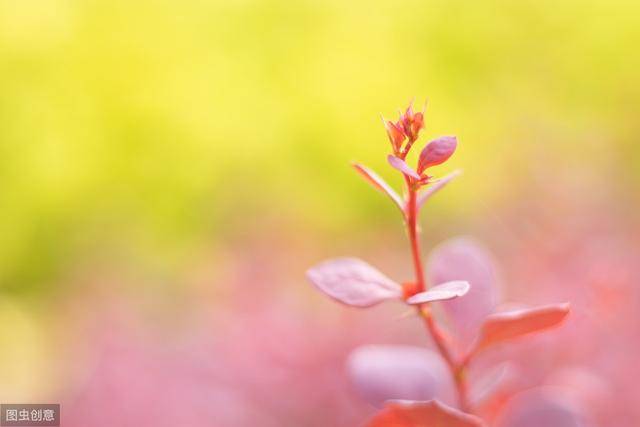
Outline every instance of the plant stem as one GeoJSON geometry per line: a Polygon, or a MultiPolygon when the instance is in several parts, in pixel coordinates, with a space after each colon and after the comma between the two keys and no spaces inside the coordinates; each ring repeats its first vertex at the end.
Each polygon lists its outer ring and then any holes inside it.
{"type": "MultiPolygon", "coordinates": [[[[423,320],[428,331],[438,350],[448,366],[454,383],[456,387],[460,409],[465,412],[469,411],[468,395],[466,376],[466,361],[458,362],[450,349],[448,341],[444,333],[432,315],[430,308],[428,304],[424,304],[418,307],[418,311],[423,320]]],[[[410,178],[406,178],[408,197],[406,208],[406,222],[415,272],[416,286],[417,292],[421,292],[427,289],[422,261],[418,230],[417,188],[412,183],[410,178]]]]}
{"type": "Polygon", "coordinates": [[[424,277],[424,271],[422,266],[420,246],[418,237],[417,214],[417,205],[416,200],[417,193],[408,181],[408,200],[407,205],[406,220],[414,267],[417,287],[417,293],[426,290],[426,283],[424,277]]]}

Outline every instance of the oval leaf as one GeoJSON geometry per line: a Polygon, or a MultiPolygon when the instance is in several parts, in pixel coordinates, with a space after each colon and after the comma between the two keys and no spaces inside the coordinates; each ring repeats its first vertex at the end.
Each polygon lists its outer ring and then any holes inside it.
{"type": "Polygon", "coordinates": [[[307,278],[320,290],[331,297],[345,304],[358,307],[366,307],[374,305],[388,299],[399,298],[402,294],[401,286],[387,277],[364,261],[356,258],[339,258],[323,262],[313,267],[307,271],[307,278]]]}
{"type": "Polygon", "coordinates": [[[408,298],[406,302],[413,305],[437,301],[451,300],[451,299],[463,296],[469,291],[470,287],[469,283],[465,281],[450,281],[431,288],[426,291],[413,295],[412,297],[408,298]]]}
{"type": "Polygon", "coordinates": [[[528,334],[541,331],[555,326],[561,323],[566,317],[570,310],[570,307],[568,303],[538,307],[531,309],[516,310],[492,314],[486,318],[482,326],[480,337],[476,347],[478,351],[495,344],[520,337],[528,334]]]}
{"type": "Polygon", "coordinates": [[[403,203],[401,198],[379,175],[372,170],[362,165],[357,163],[353,163],[352,165],[356,171],[368,181],[373,187],[387,195],[397,205],[400,210],[404,212],[403,203]]]}
{"type": "Polygon", "coordinates": [[[485,425],[482,420],[475,416],[460,411],[451,407],[445,405],[436,400],[432,400],[427,402],[389,402],[382,411],[377,414],[366,426],[369,427],[481,427],[485,425]]]}
{"type": "Polygon", "coordinates": [[[457,138],[454,136],[443,136],[430,142],[425,146],[420,155],[418,165],[418,173],[422,173],[427,168],[443,163],[451,157],[455,151],[457,146],[457,138]]]}
{"type": "Polygon", "coordinates": [[[350,380],[358,394],[369,403],[381,409],[385,402],[392,399],[423,400],[439,399],[446,402],[451,402],[455,401],[454,387],[447,366],[439,355],[426,348],[395,345],[367,345],[355,349],[350,355],[347,361],[347,370],[350,380]]]}
{"type": "Polygon", "coordinates": [[[468,281],[471,287],[466,297],[442,302],[443,308],[452,325],[456,338],[462,349],[466,351],[478,334],[479,328],[485,318],[494,311],[499,295],[497,284],[497,276],[492,257],[481,245],[468,238],[456,238],[445,242],[439,245],[431,252],[427,265],[428,278],[430,283],[442,283],[457,280],[468,281]]]}
{"type": "Polygon", "coordinates": [[[387,158],[390,165],[404,174],[408,176],[412,177],[416,179],[420,179],[421,178],[412,168],[407,165],[405,161],[399,158],[389,154],[387,158]]]}
{"type": "Polygon", "coordinates": [[[426,202],[430,198],[441,189],[447,185],[451,181],[462,173],[460,170],[457,170],[441,178],[428,187],[418,195],[417,202],[418,209],[422,207],[426,202]]]}

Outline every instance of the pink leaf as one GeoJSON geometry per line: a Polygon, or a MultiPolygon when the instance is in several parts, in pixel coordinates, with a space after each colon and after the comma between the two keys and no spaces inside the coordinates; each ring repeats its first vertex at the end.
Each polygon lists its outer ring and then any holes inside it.
{"type": "Polygon", "coordinates": [[[570,307],[568,303],[538,307],[531,309],[527,309],[517,310],[492,314],[486,318],[481,330],[480,338],[476,346],[477,352],[494,344],[521,337],[521,336],[540,331],[550,328],[559,324],[564,320],[570,311],[570,307]]]}
{"type": "Polygon", "coordinates": [[[393,399],[422,400],[438,399],[445,402],[455,402],[454,388],[447,366],[439,355],[427,348],[397,345],[367,345],[355,349],[350,355],[347,362],[347,370],[350,379],[355,389],[362,398],[372,405],[381,408],[386,401],[393,399]]]}
{"type": "Polygon", "coordinates": [[[416,179],[422,178],[410,167],[405,163],[405,161],[399,158],[389,154],[387,158],[390,165],[404,174],[408,176],[412,177],[416,179]]]}
{"type": "Polygon", "coordinates": [[[428,168],[443,163],[451,157],[455,151],[457,146],[457,138],[454,136],[444,136],[429,142],[422,151],[419,158],[418,167],[418,173],[422,174],[423,171],[428,168]]]}
{"type": "Polygon", "coordinates": [[[366,426],[369,427],[481,427],[485,425],[482,420],[477,417],[447,406],[435,400],[425,402],[389,402],[382,411],[377,414],[366,426]]]}
{"type": "Polygon", "coordinates": [[[409,304],[420,304],[437,301],[442,301],[464,296],[469,291],[470,287],[469,283],[465,281],[450,281],[431,288],[426,291],[411,296],[406,302],[409,304]]]}
{"type": "Polygon", "coordinates": [[[323,262],[313,267],[307,271],[307,278],[320,290],[331,297],[345,304],[358,307],[366,307],[374,305],[388,299],[399,298],[402,294],[402,287],[362,260],[355,258],[339,258],[323,262]]]}
{"type": "Polygon", "coordinates": [[[353,163],[352,167],[353,166],[357,172],[367,180],[373,187],[387,195],[400,209],[402,211],[404,211],[402,199],[381,177],[372,170],[362,165],[357,163],[353,163]]]}
{"type": "Polygon", "coordinates": [[[457,238],[445,242],[436,247],[430,254],[427,266],[428,277],[430,283],[442,283],[455,280],[464,280],[470,283],[470,289],[466,297],[443,302],[442,306],[450,321],[458,341],[465,351],[477,335],[479,327],[486,316],[493,312],[498,299],[497,276],[491,255],[480,245],[474,241],[466,238],[457,238]]]}
{"type": "Polygon", "coordinates": [[[418,195],[417,202],[418,209],[422,207],[426,202],[430,198],[441,189],[447,185],[448,183],[461,174],[461,170],[457,170],[443,177],[428,187],[418,195]]]}

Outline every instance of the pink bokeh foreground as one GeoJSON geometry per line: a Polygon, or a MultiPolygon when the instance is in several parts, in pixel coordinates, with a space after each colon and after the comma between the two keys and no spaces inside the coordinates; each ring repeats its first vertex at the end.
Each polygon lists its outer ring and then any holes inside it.
{"type": "MultiPolygon", "coordinates": [[[[284,251],[260,251],[263,266],[255,266],[255,251],[240,251],[234,255],[234,269],[225,302],[210,308],[194,299],[193,308],[170,332],[142,316],[131,301],[112,301],[109,309],[86,314],[73,321],[95,324],[77,344],[83,348],[76,360],[70,360],[65,368],[74,378],[62,392],[63,418],[67,426],[204,426],[356,426],[376,412],[376,401],[384,400],[384,380],[364,385],[352,363],[358,356],[357,348],[367,344],[409,349],[409,355],[430,349],[420,328],[410,328],[399,305],[380,308],[367,315],[329,303],[316,304],[314,291],[301,280],[293,298],[288,295],[296,268],[284,273],[274,266],[290,264],[290,255],[307,248],[288,248],[284,251]],[[263,278],[259,283],[249,283],[247,276],[263,278]]],[[[640,349],[636,339],[640,332],[640,292],[635,283],[640,267],[634,254],[639,252],[638,227],[632,223],[592,214],[569,226],[546,215],[537,215],[534,229],[519,230],[519,216],[504,214],[505,222],[519,236],[492,234],[493,259],[499,259],[496,276],[503,302],[526,300],[538,304],[561,300],[572,300],[572,315],[561,328],[529,340],[489,350],[471,367],[470,375],[483,380],[493,396],[482,409],[484,418],[497,427],[553,426],[558,427],[637,426],[640,416],[633,391],[640,382],[640,374],[633,368],[640,349]]],[[[407,399],[423,399],[434,393],[446,401],[447,384],[428,357],[413,359],[416,366],[406,380],[392,382],[407,399]],[[416,380],[414,372],[425,372],[424,381],[416,380]]],[[[358,368],[366,370],[366,361],[383,366],[370,354],[358,368]]]]}

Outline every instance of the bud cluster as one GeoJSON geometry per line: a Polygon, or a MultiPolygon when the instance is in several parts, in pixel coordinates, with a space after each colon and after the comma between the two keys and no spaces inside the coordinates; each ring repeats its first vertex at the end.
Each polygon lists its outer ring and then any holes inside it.
{"type": "Polygon", "coordinates": [[[424,115],[426,104],[421,112],[414,113],[412,102],[404,113],[400,113],[399,119],[395,122],[382,118],[395,155],[403,159],[405,158],[414,142],[418,139],[419,133],[424,127],[424,115]]]}
{"type": "Polygon", "coordinates": [[[425,173],[428,168],[444,163],[453,155],[457,147],[457,138],[453,136],[443,136],[430,141],[423,149],[420,154],[416,171],[407,165],[405,160],[410,150],[419,137],[420,131],[425,128],[424,115],[425,108],[420,112],[414,112],[411,103],[404,113],[400,114],[399,119],[395,122],[382,119],[394,152],[388,156],[388,160],[392,167],[402,172],[410,183],[419,186],[429,184],[431,177],[425,173]]]}

